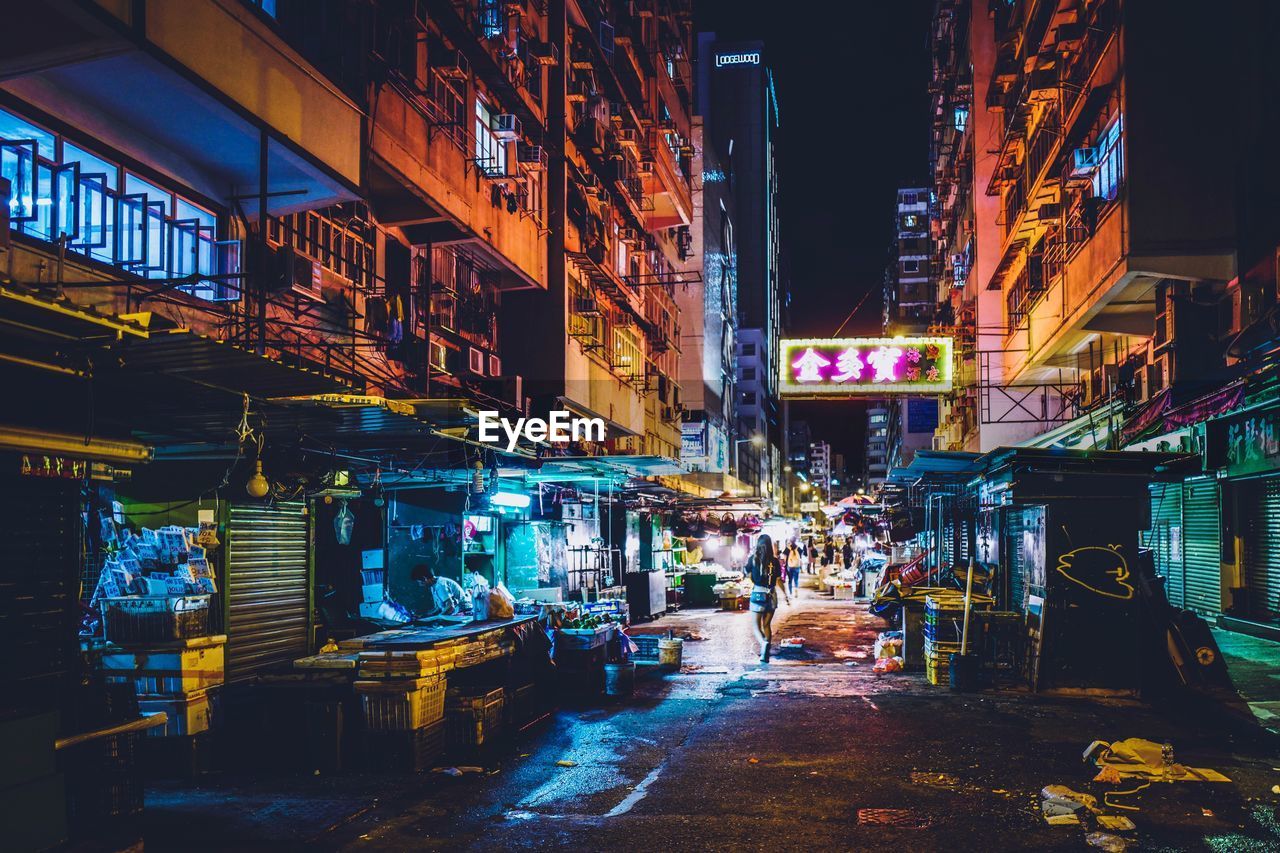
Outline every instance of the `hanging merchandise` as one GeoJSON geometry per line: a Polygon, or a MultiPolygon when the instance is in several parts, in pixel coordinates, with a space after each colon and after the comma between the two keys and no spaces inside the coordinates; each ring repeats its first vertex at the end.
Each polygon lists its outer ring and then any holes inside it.
{"type": "Polygon", "coordinates": [[[370,296],[365,303],[365,332],[374,336],[383,336],[387,333],[389,325],[389,311],[386,299],[380,296],[370,296]]]}
{"type": "Polygon", "coordinates": [[[343,500],[334,521],[335,536],[339,545],[350,545],[355,518],[348,505],[348,501],[343,500]]]}
{"type": "Polygon", "coordinates": [[[398,294],[390,300],[387,336],[388,345],[397,346],[403,341],[403,329],[404,311],[402,299],[398,294]]]}
{"type": "Polygon", "coordinates": [[[707,528],[706,519],[701,515],[697,515],[690,525],[689,536],[696,539],[705,539],[707,535],[707,528]]]}
{"type": "Polygon", "coordinates": [[[731,513],[727,512],[721,518],[719,530],[722,535],[731,537],[737,534],[739,527],[738,523],[734,518],[731,513]]]}

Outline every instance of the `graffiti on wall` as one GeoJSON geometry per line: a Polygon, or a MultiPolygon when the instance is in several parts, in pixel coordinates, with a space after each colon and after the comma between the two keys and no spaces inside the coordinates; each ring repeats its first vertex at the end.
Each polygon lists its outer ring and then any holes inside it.
{"type": "Polygon", "coordinates": [[[1063,577],[1095,594],[1120,600],[1129,600],[1134,597],[1135,589],[1128,581],[1130,574],[1126,559],[1120,551],[1121,545],[1092,545],[1077,547],[1060,555],[1055,569],[1063,577]]]}

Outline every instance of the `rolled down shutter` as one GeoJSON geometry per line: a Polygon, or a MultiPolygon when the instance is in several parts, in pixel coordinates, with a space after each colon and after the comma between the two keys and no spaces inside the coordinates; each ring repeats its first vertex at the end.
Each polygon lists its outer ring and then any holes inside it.
{"type": "Polygon", "coordinates": [[[1023,533],[1023,517],[1021,508],[1010,508],[1005,511],[1007,564],[1009,571],[1009,584],[1010,598],[1006,605],[1008,610],[1021,611],[1025,608],[1026,585],[1026,572],[1023,533]]]}
{"type": "Polygon", "coordinates": [[[1221,548],[1219,487],[1217,481],[1207,478],[1188,479],[1184,484],[1182,506],[1184,534],[1183,542],[1186,590],[1184,607],[1205,615],[1221,614],[1221,548]]]}
{"type": "Polygon", "coordinates": [[[1245,512],[1245,529],[1243,561],[1244,579],[1249,595],[1249,616],[1260,621],[1275,621],[1280,615],[1280,478],[1268,477],[1249,482],[1243,495],[1245,512]]]}
{"type": "Polygon", "coordinates": [[[231,505],[228,527],[226,657],[227,681],[242,680],[272,669],[283,668],[309,652],[310,609],[309,534],[305,503],[285,502],[271,506],[231,505]]]}
{"type": "Polygon", "coordinates": [[[1153,553],[1155,571],[1165,579],[1165,588],[1170,604],[1180,608],[1184,607],[1186,588],[1184,566],[1185,532],[1183,528],[1182,509],[1183,487],[1181,483],[1158,484],[1151,485],[1152,525],[1147,542],[1153,553]]]}

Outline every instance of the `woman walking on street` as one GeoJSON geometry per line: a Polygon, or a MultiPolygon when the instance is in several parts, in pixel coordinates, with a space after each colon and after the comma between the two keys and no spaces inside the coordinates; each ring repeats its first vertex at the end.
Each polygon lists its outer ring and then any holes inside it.
{"type": "Polygon", "coordinates": [[[797,593],[802,561],[799,548],[794,541],[788,546],[786,557],[787,590],[793,595],[797,593]]]}
{"type": "Polygon", "coordinates": [[[770,655],[770,645],[772,637],[772,619],[777,606],[777,594],[776,588],[780,589],[789,606],[790,597],[784,584],[782,568],[774,550],[772,539],[766,534],[761,534],[746,567],[753,584],[749,605],[755,619],[755,631],[761,646],[760,662],[768,662],[770,655]]]}

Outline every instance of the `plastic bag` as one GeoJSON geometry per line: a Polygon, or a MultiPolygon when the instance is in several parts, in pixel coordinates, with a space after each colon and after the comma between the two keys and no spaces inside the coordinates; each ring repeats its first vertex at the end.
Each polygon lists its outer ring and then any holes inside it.
{"type": "Polygon", "coordinates": [[[877,675],[901,671],[904,665],[903,658],[895,656],[895,657],[878,658],[873,665],[873,670],[877,675]]]}
{"type": "Polygon", "coordinates": [[[510,619],[514,617],[514,599],[502,583],[489,591],[488,613],[490,619],[510,619]]]}
{"type": "Polygon", "coordinates": [[[338,512],[335,516],[334,523],[336,542],[341,545],[346,545],[350,544],[355,518],[346,501],[343,501],[338,512]]]}

